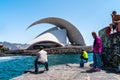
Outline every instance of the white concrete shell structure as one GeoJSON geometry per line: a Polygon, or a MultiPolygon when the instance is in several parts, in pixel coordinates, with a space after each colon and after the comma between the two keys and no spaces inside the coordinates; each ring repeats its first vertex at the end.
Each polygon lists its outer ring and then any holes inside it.
{"type": "Polygon", "coordinates": [[[44,32],[32,41],[30,42],[30,46],[26,49],[33,49],[38,48],[42,46],[43,48],[43,46],[46,47],[47,46],[48,47],[52,47],[50,46],[54,47],[61,46],[65,46],[66,44],[66,30],[65,29],[55,30],[53,27],[53,30],[51,29],[44,32]]]}
{"type": "Polygon", "coordinates": [[[81,34],[77,28],[69,22],[63,19],[54,17],[48,17],[50,18],[45,18],[37,21],[31,24],[27,29],[37,24],[45,23],[49,23],[55,25],[57,26],[55,27],[59,27],[61,29],[66,29],[67,33],[67,36],[69,40],[71,43],[71,44],[74,43],[81,46],[85,46],[85,43],[83,38],[81,34]]]}
{"type": "Polygon", "coordinates": [[[45,33],[50,32],[56,30],[58,30],[58,27],[55,27],[51,28],[47,30],[35,37],[36,38],[45,33]]]}

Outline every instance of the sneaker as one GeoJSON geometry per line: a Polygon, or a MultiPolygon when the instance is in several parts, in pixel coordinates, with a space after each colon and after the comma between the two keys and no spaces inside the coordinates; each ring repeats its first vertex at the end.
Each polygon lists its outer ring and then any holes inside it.
{"type": "Polygon", "coordinates": [[[49,71],[49,69],[46,69],[46,71],[49,71]]]}
{"type": "Polygon", "coordinates": [[[38,74],[38,70],[35,70],[35,74],[38,74]]]}
{"type": "Polygon", "coordinates": [[[97,68],[95,68],[95,71],[101,71],[101,69],[97,68]]]}
{"type": "Polygon", "coordinates": [[[96,70],[96,68],[91,68],[93,69],[89,69],[92,70],[96,70]]]}
{"type": "Polygon", "coordinates": [[[38,74],[38,72],[35,72],[35,74],[38,74]]]}

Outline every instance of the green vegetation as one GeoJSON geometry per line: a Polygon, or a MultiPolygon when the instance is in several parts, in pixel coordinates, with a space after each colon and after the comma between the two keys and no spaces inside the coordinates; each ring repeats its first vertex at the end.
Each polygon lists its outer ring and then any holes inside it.
{"type": "Polygon", "coordinates": [[[1,49],[0,47],[0,52],[4,52],[9,50],[9,48],[6,48],[2,47],[1,49]]]}
{"type": "Polygon", "coordinates": [[[120,66],[120,55],[116,55],[118,54],[114,55],[113,60],[114,63],[113,64],[114,67],[118,67],[119,64],[120,66]]]}

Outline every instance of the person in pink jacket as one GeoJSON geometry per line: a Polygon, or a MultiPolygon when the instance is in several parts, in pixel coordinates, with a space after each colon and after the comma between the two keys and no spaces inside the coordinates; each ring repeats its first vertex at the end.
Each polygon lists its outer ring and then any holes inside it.
{"type": "Polygon", "coordinates": [[[93,50],[93,66],[92,70],[100,71],[101,69],[101,59],[100,55],[102,51],[102,41],[100,37],[98,36],[97,35],[95,32],[92,32],[92,35],[94,39],[93,50]]]}

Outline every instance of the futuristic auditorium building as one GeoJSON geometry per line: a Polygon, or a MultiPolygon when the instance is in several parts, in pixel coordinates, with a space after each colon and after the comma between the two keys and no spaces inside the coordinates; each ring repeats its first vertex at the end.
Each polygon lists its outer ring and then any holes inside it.
{"type": "Polygon", "coordinates": [[[74,45],[85,46],[85,43],[83,38],[80,32],[79,31],[74,25],[67,21],[63,19],[54,17],[48,17],[50,18],[45,18],[37,21],[31,24],[27,29],[28,29],[33,26],[38,24],[47,23],[55,25],[57,27],[54,27],[50,29],[49,29],[46,31],[40,34],[34,39],[30,42],[28,48],[26,49],[36,49],[42,47],[48,47],[46,48],[51,47],[60,47],[68,45],[67,41],[67,37],[68,39],[70,43],[70,44],[74,45]]]}

